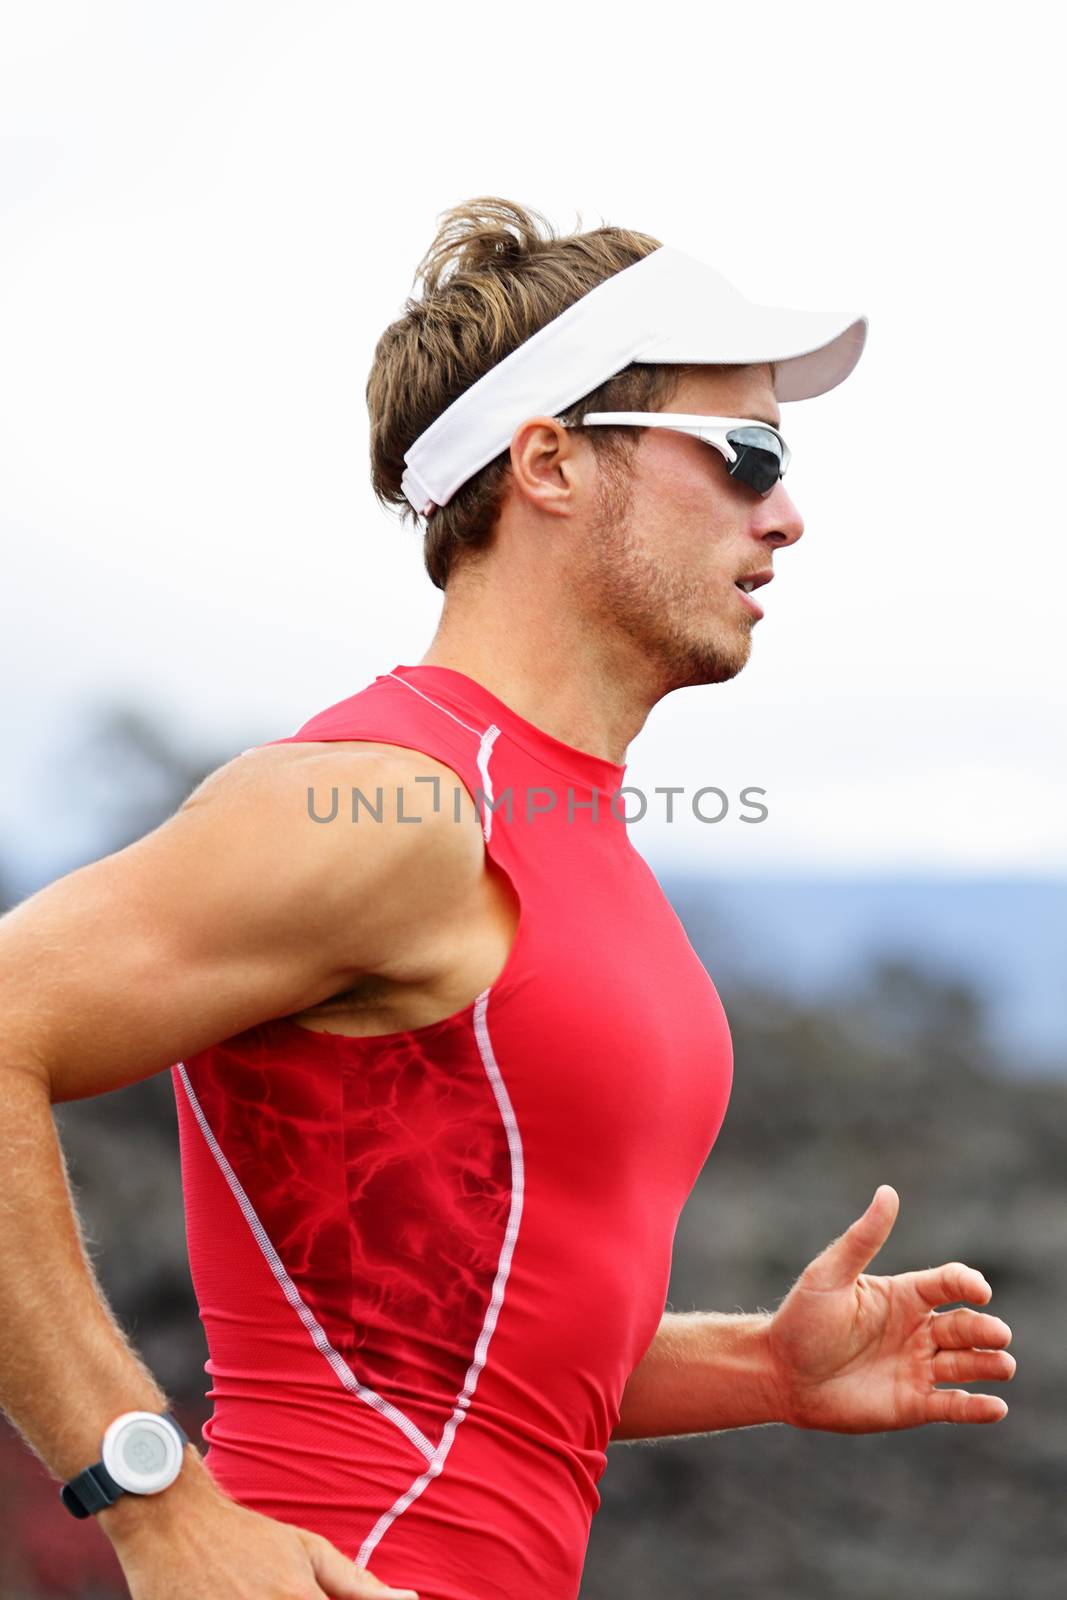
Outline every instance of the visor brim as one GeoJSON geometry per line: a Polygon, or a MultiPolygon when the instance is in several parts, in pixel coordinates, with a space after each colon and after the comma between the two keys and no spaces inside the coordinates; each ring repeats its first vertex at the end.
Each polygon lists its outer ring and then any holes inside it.
{"type": "Polygon", "coordinates": [[[657,338],[635,359],[646,363],[775,365],[775,394],[780,403],[806,399],[828,392],[846,379],[857,365],[867,340],[868,319],[854,313],[810,312],[760,306],[739,299],[730,309],[729,327],[724,327],[720,308],[713,333],[705,340],[698,325],[657,338]]]}

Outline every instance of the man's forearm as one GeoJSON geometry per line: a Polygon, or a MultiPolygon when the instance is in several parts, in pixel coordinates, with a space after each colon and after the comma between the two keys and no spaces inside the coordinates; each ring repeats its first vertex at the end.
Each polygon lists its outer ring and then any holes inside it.
{"type": "MultiPolygon", "coordinates": [[[[47,1089],[36,1073],[0,1066],[0,1328],[0,1406],[55,1477],[64,1481],[97,1459],[104,1428],[124,1410],[165,1410],[167,1398],[124,1338],[99,1291],[84,1250],[69,1191],[47,1089]]],[[[106,1532],[135,1515],[120,1504],[99,1515],[106,1532]]],[[[207,1474],[197,1451],[189,1447],[183,1473],[207,1474]]]]}
{"type": "Polygon", "coordinates": [[[702,1433],[783,1421],[773,1376],[767,1339],[770,1313],[665,1313],[650,1347],[630,1377],[622,1399],[620,1419],[611,1436],[613,1441],[647,1439],[702,1433]]]}

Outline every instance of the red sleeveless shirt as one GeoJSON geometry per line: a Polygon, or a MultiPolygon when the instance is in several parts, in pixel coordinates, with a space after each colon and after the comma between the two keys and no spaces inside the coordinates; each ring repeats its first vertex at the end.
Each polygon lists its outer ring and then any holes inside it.
{"type": "MultiPolygon", "coordinates": [[[[729,1030],[717,993],[647,865],[630,843],[619,791],[626,768],[571,747],[538,729],[465,674],[436,666],[399,666],[275,743],[364,740],[411,747],[451,767],[478,805],[487,853],[510,879],[521,909],[514,943],[499,979],[457,1014],[423,1027],[367,1038],[312,1031],[283,1018],[263,1022],[175,1065],[190,1266],[211,1357],[207,1465],[224,1490],[250,1508],[321,1533],[388,1583],[417,1589],[422,1600],[574,1600],[625,1383],[654,1337],[665,1306],[676,1222],[724,1119],[733,1071],[729,1030]]],[[[330,826],[375,826],[361,801],[354,824],[346,793],[330,826]]],[[[316,815],[330,816],[330,795],[315,794],[316,815]]],[[[446,782],[437,803],[453,808],[446,782]]]]}

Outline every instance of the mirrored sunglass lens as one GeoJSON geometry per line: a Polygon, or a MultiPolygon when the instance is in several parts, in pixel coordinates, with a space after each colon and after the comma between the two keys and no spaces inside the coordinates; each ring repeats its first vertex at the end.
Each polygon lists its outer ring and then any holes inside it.
{"type": "Polygon", "coordinates": [[[769,492],[782,474],[782,443],[772,431],[754,427],[732,430],[726,437],[735,450],[738,458],[727,468],[731,475],[737,477],[762,494],[769,492]]]}
{"type": "Polygon", "coordinates": [[[778,456],[766,451],[749,447],[743,447],[738,450],[736,461],[728,466],[728,472],[748,484],[761,494],[769,493],[780,477],[780,460],[778,456]]]}

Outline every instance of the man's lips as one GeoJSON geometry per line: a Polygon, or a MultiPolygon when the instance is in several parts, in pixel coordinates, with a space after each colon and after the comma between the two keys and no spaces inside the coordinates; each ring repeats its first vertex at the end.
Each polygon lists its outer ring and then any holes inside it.
{"type": "Polygon", "coordinates": [[[748,591],[759,588],[773,580],[773,569],[767,568],[756,572],[743,575],[734,580],[737,585],[748,591]]]}
{"type": "Polygon", "coordinates": [[[756,620],[760,619],[764,614],[762,609],[751,597],[751,592],[773,580],[773,569],[761,569],[757,572],[745,574],[734,580],[737,589],[745,606],[756,620]]]}

